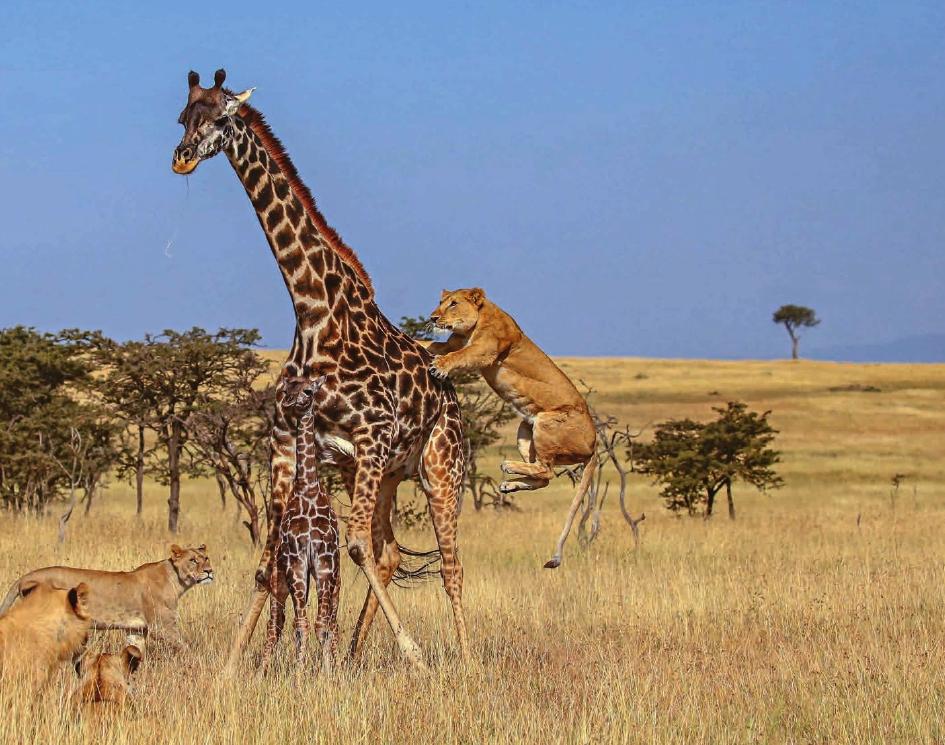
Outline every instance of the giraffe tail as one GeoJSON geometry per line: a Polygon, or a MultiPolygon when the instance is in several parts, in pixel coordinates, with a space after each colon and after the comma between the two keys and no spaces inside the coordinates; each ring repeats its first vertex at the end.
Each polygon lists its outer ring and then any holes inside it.
{"type": "Polygon", "coordinates": [[[418,584],[434,577],[440,576],[438,565],[441,558],[440,552],[437,548],[429,551],[418,551],[398,544],[398,548],[402,558],[401,562],[394,574],[392,579],[394,584],[400,587],[406,587],[418,584]]]}

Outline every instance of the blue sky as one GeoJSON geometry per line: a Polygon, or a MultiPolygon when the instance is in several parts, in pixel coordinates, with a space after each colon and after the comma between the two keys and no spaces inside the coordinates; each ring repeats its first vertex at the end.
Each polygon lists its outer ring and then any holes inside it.
{"type": "Polygon", "coordinates": [[[785,356],[788,337],[769,320],[774,307],[787,302],[814,306],[824,321],[801,345],[851,345],[945,331],[945,6],[941,3],[673,3],[320,3],[163,3],[147,12],[130,3],[11,3],[0,12],[0,200],[1,208],[0,325],[100,328],[121,339],[191,325],[259,327],[268,346],[287,346],[293,333],[290,303],[248,201],[224,157],[205,163],[186,180],[169,170],[189,68],[208,79],[222,65],[233,88],[257,86],[254,102],[281,137],[328,219],[359,254],[374,279],[380,304],[391,319],[432,309],[441,288],[480,285],[551,353],[693,357],[785,356]]]}

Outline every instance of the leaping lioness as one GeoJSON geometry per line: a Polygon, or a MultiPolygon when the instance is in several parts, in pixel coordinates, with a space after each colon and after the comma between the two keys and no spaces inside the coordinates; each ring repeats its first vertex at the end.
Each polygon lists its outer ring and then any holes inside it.
{"type": "Polygon", "coordinates": [[[436,357],[429,370],[435,377],[446,378],[451,371],[478,371],[495,392],[523,416],[516,438],[523,461],[505,461],[500,468],[507,477],[498,487],[503,493],[544,488],[554,476],[553,466],[585,464],[585,469],[552,558],[545,565],[546,569],[560,566],[564,546],[578,509],[588,490],[599,461],[596,450],[596,430],[585,401],[568,377],[537,345],[524,334],[514,319],[489,300],[481,288],[442,291],[440,304],[429,317],[436,327],[452,333],[446,342],[434,342],[428,348],[436,357]]]}

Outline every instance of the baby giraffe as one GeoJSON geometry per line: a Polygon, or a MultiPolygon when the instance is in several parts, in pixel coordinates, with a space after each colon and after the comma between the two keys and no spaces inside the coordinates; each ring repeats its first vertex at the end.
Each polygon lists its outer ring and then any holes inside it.
{"type": "Polygon", "coordinates": [[[297,666],[300,673],[309,626],[306,611],[311,578],[315,577],[318,606],[315,628],[321,649],[322,671],[330,671],[335,663],[338,637],[337,610],[340,587],[340,556],[337,518],[331,504],[331,496],[322,488],[318,476],[318,457],[320,449],[316,440],[313,405],[315,394],[325,380],[321,378],[315,381],[308,379],[291,379],[285,382],[283,408],[298,418],[298,436],[296,450],[296,466],[293,492],[282,516],[278,540],[274,549],[274,569],[270,578],[270,617],[261,666],[265,670],[270,665],[273,652],[284,627],[286,598],[291,593],[293,603],[297,666]]]}

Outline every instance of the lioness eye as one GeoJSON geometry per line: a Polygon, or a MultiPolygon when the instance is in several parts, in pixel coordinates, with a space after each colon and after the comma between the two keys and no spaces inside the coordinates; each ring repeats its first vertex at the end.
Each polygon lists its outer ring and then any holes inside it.
{"type": "Polygon", "coordinates": [[[457,303],[456,301],[452,301],[448,307],[453,307],[457,305],[457,303]]]}

